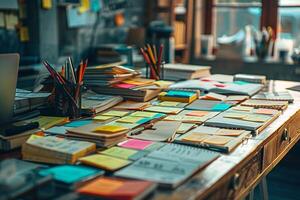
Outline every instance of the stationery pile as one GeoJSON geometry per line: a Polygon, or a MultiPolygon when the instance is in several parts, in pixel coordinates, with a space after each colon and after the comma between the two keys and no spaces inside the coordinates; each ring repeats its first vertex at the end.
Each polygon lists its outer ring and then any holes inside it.
{"type": "Polygon", "coordinates": [[[261,92],[253,96],[252,99],[266,100],[277,101],[288,101],[289,103],[293,103],[294,99],[288,91],[283,91],[281,92],[261,92]]]}
{"type": "Polygon", "coordinates": [[[189,64],[176,64],[168,63],[164,65],[164,79],[169,80],[177,80],[175,81],[181,80],[185,80],[201,78],[205,77],[210,76],[210,71],[211,67],[209,66],[187,65],[189,64]]]}
{"type": "Polygon", "coordinates": [[[91,153],[95,152],[96,148],[95,144],[90,142],[78,141],[61,138],[53,136],[47,136],[43,137],[43,136],[32,135],[26,142],[22,147],[22,159],[37,162],[56,164],[73,164],[81,157],[91,153]]]}
{"type": "Polygon", "coordinates": [[[198,91],[193,91],[175,90],[168,90],[170,91],[162,92],[158,95],[158,100],[165,101],[172,101],[186,103],[190,103],[199,98],[200,92],[198,91]]]}

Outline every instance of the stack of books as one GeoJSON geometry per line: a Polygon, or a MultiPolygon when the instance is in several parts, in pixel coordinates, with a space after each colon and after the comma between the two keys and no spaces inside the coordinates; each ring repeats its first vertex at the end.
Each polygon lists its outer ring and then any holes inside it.
{"type": "Polygon", "coordinates": [[[200,92],[194,91],[175,90],[170,90],[170,91],[160,93],[158,96],[158,100],[165,101],[172,101],[186,103],[190,103],[199,98],[199,96],[200,92]]]}
{"type": "Polygon", "coordinates": [[[22,156],[24,160],[32,161],[36,162],[56,164],[74,164],[79,158],[91,153],[95,152],[96,148],[95,143],[88,142],[82,141],[78,141],[61,138],[53,136],[47,136],[43,137],[43,136],[32,135],[26,142],[22,147],[22,156]]]}
{"type": "Polygon", "coordinates": [[[210,72],[211,67],[209,66],[187,65],[189,64],[173,64],[169,63],[164,65],[164,78],[167,80],[184,80],[201,78],[206,77],[211,75],[210,72]]]}

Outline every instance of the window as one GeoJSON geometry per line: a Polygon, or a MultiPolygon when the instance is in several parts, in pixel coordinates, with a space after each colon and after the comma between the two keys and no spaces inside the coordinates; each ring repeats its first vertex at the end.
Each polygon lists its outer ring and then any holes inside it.
{"type": "Polygon", "coordinates": [[[216,37],[220,37],[224,35],[232,35],[238,32],[243,29],[247,25],[251,25],[255,27],[253,28],[259,29],[260,25],[261,9],[262,5],[260,0],[216,0],[213,6],[214,24],[213,28],[213,32],[216,37]]]}
{"type": "Polygon", "coordinates": [[[279,27],[278,29],[279,33],[279,37],[285,39],[293,39],[296,46],[300,46],[300,34],[299,36],[300,28],[300,1],[298,0],[280,0],[279,3],[279,27]]]}

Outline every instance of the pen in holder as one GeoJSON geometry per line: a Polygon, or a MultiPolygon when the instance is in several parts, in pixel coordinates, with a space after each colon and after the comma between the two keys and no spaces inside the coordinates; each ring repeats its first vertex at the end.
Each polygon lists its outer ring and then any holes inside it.
{"type": "Polygon", "coordinates": [[[160,45],[159,49],[157,49],[155,45],[146,44],[144,48],[140,48],[140,50],[144,58],[146,65],[146,77],[152,79],[159,80],[164,78],[164,66],[165,62],[163,60],[163,45],[160,45]]]}
{"type": "Polygon", "coordinates": [[[81,84],[78,88],[75,84],[70,84],[62,85],[55,83],[55,104],[54,102],[56,115],[69,117],[72,119],[76,119],[81,117],[81,102],[82,86],[81,84]]]}

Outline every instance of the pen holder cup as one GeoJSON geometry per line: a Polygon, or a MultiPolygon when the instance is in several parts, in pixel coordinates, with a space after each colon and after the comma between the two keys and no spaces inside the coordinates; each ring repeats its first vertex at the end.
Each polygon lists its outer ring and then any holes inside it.
{"type": "Polygon", "coordinates": [[[78,88],[76,84],[67,84],[63,86],[59,84],[55,84],[55,101],[54,105],[55,113],[58,116],[68,117],[72,119],[77,119],[81,117],[81,100],[82,90],[82,86],[81,84],[78,88]]]}
{"type": "Polygon", "coordinates": [[[165,62],[163,60],[161,63],[154,65],[157,67],[153,68],[153,67],[146,63],[146,78],[154,79],[156,80],[160,80],[164,79],[164,66],[165,62]]]}

